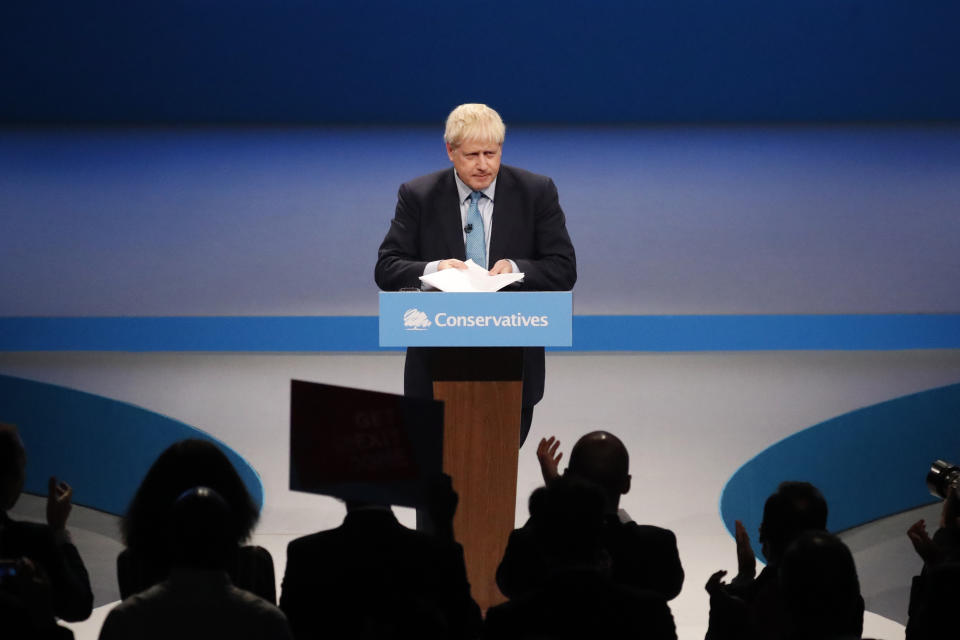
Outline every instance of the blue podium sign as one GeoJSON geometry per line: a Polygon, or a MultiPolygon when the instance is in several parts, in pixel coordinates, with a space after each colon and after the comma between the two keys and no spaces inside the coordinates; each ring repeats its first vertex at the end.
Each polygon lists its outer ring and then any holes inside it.
{"type": "Polygon", "coordinates": [[[572,292],[499,292],[495,293],[381,292],[379,296],[379,343],[381,347],[412,346],[572,346],[572,292]]]}

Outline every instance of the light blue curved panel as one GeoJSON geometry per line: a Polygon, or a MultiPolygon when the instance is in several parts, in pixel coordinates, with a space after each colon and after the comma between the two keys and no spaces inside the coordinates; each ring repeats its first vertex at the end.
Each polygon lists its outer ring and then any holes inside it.
{"type": "Polygon", "coordinates": [[[840,531],[935,501],[925,487],[925,476],[932,460],[940,458],[960,463],[960,383],[913,394],[856,410],[805,429],[767,448],[737,470],[727,483],[720,498],[720,513],[726,527],[732,534],[736,518],[744,523],[757,551],[757,531],[761,521],[764,502],[782,480],[802,480],[811,482],[821,490],[829,504],[828,528],[832,531],[840,531]]]}
{"type": "Polygon", "coordinates": [[[263,488],[259,475],[247,461],[223,443],[195,428],[170,418],[124,402],[64,387],[8,376],[0,375],[0,421],[17,424],[26,447],[28,460],[25,491],[46,494],[48,476],[55,475],[73,485],[75,503],[118,515],[124,512],[147,470],[161,452],[174,442],[187,438],[200,438],[212,441],[222,449],[239,473],[259,508],[263,502],[263,488]]]}

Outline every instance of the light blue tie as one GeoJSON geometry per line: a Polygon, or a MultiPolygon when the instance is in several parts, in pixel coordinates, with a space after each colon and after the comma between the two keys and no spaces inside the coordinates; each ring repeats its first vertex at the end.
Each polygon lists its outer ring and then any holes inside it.
{"type": "Polygon", "coordinates": [[[478,208],[478,204],[483,194],[479,191],[472,191],[470,195],[470,203],[467,214],[466,221],[466,229],[469,229],[466,235],[466,255],[467,259],[471,259],[479,266],[486,268],[487,259],[486,258],[485,235],[483,220],[478,208]]]}

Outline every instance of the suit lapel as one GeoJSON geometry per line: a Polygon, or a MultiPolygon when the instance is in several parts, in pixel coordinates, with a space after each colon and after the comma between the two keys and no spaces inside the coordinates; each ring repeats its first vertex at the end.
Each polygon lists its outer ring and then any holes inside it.
{"type": "Polygon", "coordinates": [[[445,256],[462,260],[466,260],[466,252],[463,237],[462,223],[459,204],[459,193],[456,186],[453,170],[447,171],[443,179],[442,197],[439,205],[440,209],[437,214],[441,229],[441,236],[446,247],[445,256]]]}
{"type": "Polygon", "coordinates": [[[497,261],[508,257],[508,248],[510,235],[513,227],[512,223],[517,220],[517,209],[516,186],[514,178],[508,167],[501,165],[497,180],[493,213],[489,257],[489,266],[492,267],[497,261]]]}

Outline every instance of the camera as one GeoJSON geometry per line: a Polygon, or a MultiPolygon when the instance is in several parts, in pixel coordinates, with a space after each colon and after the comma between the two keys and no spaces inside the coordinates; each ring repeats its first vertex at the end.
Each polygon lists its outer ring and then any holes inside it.
{"type": "Polygon", "coordinates": [[[950,494],[951,490],[960,485],[960,467],[948,462],[941,460],[935,460],[932,464],[926,478],[926,483],[931,495],[944,499],[950,494]]]}

